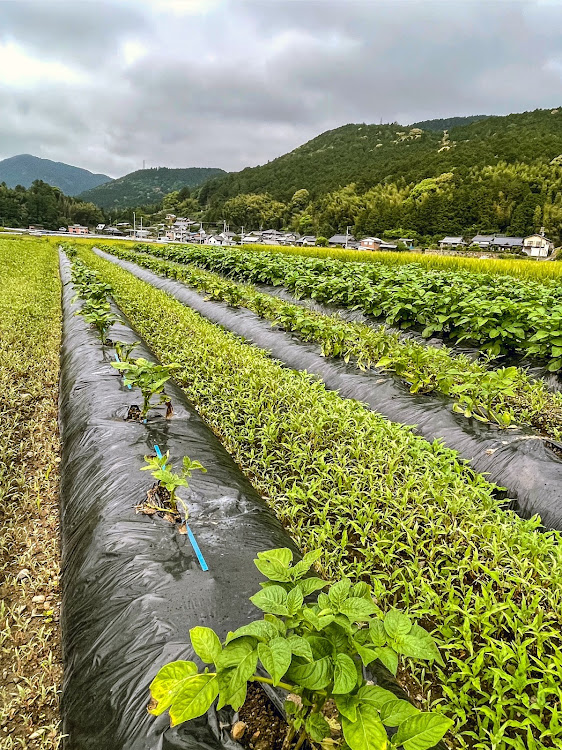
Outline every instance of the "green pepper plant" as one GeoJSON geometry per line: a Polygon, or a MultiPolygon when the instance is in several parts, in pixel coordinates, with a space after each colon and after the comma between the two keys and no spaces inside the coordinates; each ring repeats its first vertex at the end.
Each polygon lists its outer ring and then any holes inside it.
{"type": "Polygon", "coordinates": [[[106,344],[108,332],[112,325],[116,322],[116,318],[113,314],[108,303],[95,300],[90,300],[84,304],[77,314],[83,316],[85,321],[94,327],[98,331],[102,344],[106,344]]]}
{"type": "Polygon", "coordinates": [[[169,502],[175,512],[177,509],[177,500],[176,491],[180,486],[188,487],[188,479],[194,470],[199,470],[205,473],[207,471],[199,461],[193,461],[187,456],[183,458],[182,468],[180,473],[173,473],[169,451],[167,452],[161,456],[144,456],[146,466],[141,467],[141,471],[150,471],[153,478],[170,493],[169,502]]]}
{"type": "Polygon", "coordinates": [[[164,385],[172,376],[173,370],[180,368],[179,364],[173,363],[166,365],[156,364],[143,358],[139,358],[133,361],[122,361],[110,363],[114,368],[124,373],[124,384],[140,388],[143,398],[143,404],[140,417],[145,419],[151,407],[169,401],[168,397],[163,393],[164,385]],[[161,397],[154,403],[150,402],[155,395],[161,397]]]}
{"type": "Polygon", "coordinates": [[[263,617],[228,633],[223,644],[212,628],[196,627],[189,632],[193,649],[206,666],[201,671],[193,661],[175,661],[161,668],[150,686],[152,700],[148,711],[157,716],[168,710],[173,726],[203,715],[218,697],[218,708],[229,705],[236,711],[245,702],[248,681],[267,683],[289,692],[285,707],[289,727],[283,748],[297,750],[307,741],[312,745],[327,743],[356,750],[382,750],[401,746],[406,750],[425,750],[436,744],[452,726],[452,721],[439,712],[424,712],[389,691],[367,681],[364,668],[378,660],[396,675],[400,656],[443,664],[439,650],[432,636],[400,610],[392,609],[384,615],[373,601],[370,587],[364,582],[353,583],[347,578],[342,578],[323,592],[329,583],[307,574],[322,552],[310,552],[294,565],[292,552],[285,548],[259,553],[255,565],[268,580],[250,600],[264,613],[263,617]],[[343,736],[339,743],[331,741],[330,726],[322,710],[329,699],[334,702],[343,736]],[[319,591],[316,602],[306,603],[309,596],[319,591]],[[385,727],[397,727],[390,740],[385,727]],[[259,674],[258,661],[267,675],[259,674]]]}
{"type": "Polygon", "coordinates": [[[114,348],[116,353],[118,357],[121,362],[131,362],[132,360],[131,355],[136,346],[141,342],[137,341],[130,343],[119,341],[114,341],[114,348]]]}

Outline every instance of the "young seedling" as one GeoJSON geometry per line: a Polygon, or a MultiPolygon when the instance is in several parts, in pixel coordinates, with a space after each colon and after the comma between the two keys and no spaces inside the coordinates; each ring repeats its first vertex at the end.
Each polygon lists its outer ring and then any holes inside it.
{"type": "Polygon", "coordinates": [[[150,408],[169,401],[168,397],[163,393],[165,383],[171,378],[173,370],[180,368],[179,364],[174,363],[167,365],[161,365],[150,362],[142,357],[133,361],[117,362],[110,363],[113,367],[124,373],[124,384],[140,388],[143,398],[143,405],[140,417],[145,420],[150,408]],[[160,397],[155,403],[151,403],[151,399],[156,396],[160,397]]]}
{"type": "Polygon", "coordinates": [[[152,682],[150,712],[158,716],[168,709],[173,726],[203,715],[218,697],[218,709],[228,704],[236,711],[245,702],[248,681],[267,683],[289,692],[296,700],[286,700],[285,707],[289,727],[283,749],[299,750],[304,742],[354,750],[386,750],[390,745],[408,750],[425,750],[436,744],[454,723],[439,712],[423,712],[386,689],[367,683],[363,669],[377,659],[396,675],[400,656],[443,664],[438,647],[430,634],[397,609],[382,613],[372,599],[370,586],[362,582],[353,585],[348,578],[343,578],[318,595],[315,604],[305,603],[305,598],[327,586],[327,582],[315,577],[304,577],[322,552],[311,552],[293,566],[290,549],[276,549],[258,554],[255,564],[268,580],[250,601],[264,612],[264,617],[229,633],[222,644],[211,628],[195,627],[190,632],[193,649],[204,664],[215,664],[214,672],[208,666],[202,670],[192,661],[175,661],[163,667],[152,682]],[[322,709],[329,700],[335,704],[343,737],[339,740],[331,740],[331,729],[322,709]],[[390,741],[385,727],[397,727],[390,741]],[[258,660],[269,677],[257,673],[258,660]]]}
{"type": "Polygon", "coordinates": [[[118,357],[121,362],[132,362],[131,354],[134,349],[140,342],[136,341],[131,343],[129,343],[118,341],[114,341],[114,348],[118,357]]]}
{"type": "MultiPolygon", "coordinates": [[[[160,456],[144,456],[146,466],[141,467],[141,471],[150,471],[153,478],[158,481],[159,485],[165,488],[169,493],[168,501],[173,511],[177,511],[177,501],[176,490],[180,487],[188,487],[188,479],[194,470],[200,470],[205,473],[206,469],[197,461],[193,461],[188,457],[184,457],[182,468],[180,473],[173,473],[168,450],[165,455],[160,456]]],[[[154,509],[166,512],[167,509],[154,506],[154,509]]],[[[185,507],[185,515],[187,519],[187,510],[185,507]]]]}
{"type": "Polygon", "coordinates": [[[86,321],[98,331],[102,344],[106,344],[107,340],[107,335],[112,325],[117,321],[111,311],[108,303],[102,303],[95,301],[90,301],[85,303],[81,310],[76,313],[82,315],[86,321]]]}

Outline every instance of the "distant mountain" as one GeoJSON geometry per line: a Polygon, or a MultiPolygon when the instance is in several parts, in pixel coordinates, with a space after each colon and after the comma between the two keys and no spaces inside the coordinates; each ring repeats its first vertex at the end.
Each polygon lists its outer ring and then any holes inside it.
{"type": "Polygon", "coordinates": [[[36,180],[40,180],[60,189],[67,195],[73,196],[112,180],[109,176],[101,174],[95,174],[87,170],[63,163],[40,158],[27,154],[22,154],[0,161],[0,183],[5,182],[10,189],[19,184],[27,188],[36,180]]]}
{"type": "Polygon", "coordinates": [[[79,198],[86,201],[90,201],[105,209],[121,208],[156,204],[161,201],[166,194],[184,187],[198,187],[211,178],[227,174],[224,170],[217,168],[189,168],[177,169],[161,167],[149,169],[139,170],[105,184],[82,193],[79,198]]]}
{"type": "Polygon", "coordinates": [[[490,115],[473,115],[471,116],[462,116],[439,119],[426,120],[413,123],[408,127],[412,128],[418,128],[438,132],[460,126],[466,125],[488,118],[490,115]]]}
{"type": "Polygon", "coordinates": [[[499,116],[458,118],[459,124],[452,125],[457,119],[427,121],[416,126],[393,124],[350,124],[325,132],[290,152],[263,165],[228,174],[205,183],[198,197],[202,205],[208,204],[219,215],[224,202],[240,194],[267,193],[277,201],[289,201],[296,190],[307,189],[311,199],[316,200],[330,192],[353,183],[359,195],[376,186],[392,183],[405,186],[449,172],[492,166],[502,161],[507,163],[546,164],[559,157],[562,164],[562,108],[499,116]],[[437,123],[448,123],[451,127],[437,128],[437,123]]]}

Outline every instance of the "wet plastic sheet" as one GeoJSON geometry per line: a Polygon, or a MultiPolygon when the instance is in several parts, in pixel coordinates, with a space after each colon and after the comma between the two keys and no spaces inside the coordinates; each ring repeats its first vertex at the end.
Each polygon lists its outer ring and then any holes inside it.
{"type": "MultiPolygon", "coordinates": [[[[178,387],[166,384],[176,415],[167,421],[162,413],[149,419],[147,425],[123,421],[129,406],[140,397],[123,386],[121,377],[110,365],[114,350],[103,350],[96,335],[76,312],[67,261],[63,259],[63,342],[61,356],[60,418],[63,449],[61,471],[62,580],[63,584],[62,632],[65,669],[62,694],[63,730],[66,750],[217,750],[228,745],[240,748],[223,734],[221,740],[216,716],[212,712],[206,717],[170,730],[167,715],[155,719],[147,714],[148,685],[161,665],[178,658],[193,659],[188,632],[194,625],[209,625],[221,636],[258,616],[249,599],[263,579],[252,562],[258,551],[283,546],[294,547],[287,534],[208,427],[204,424],[178,387]],[[141,470],[144,455],[154,453],[155,443],[176,458],[176,466],[185,454],[203,463],[208,473],[194,472],[188,492],[178,491],[189,504],[189,522],[210,569],[203,573],[187,537],[169,522],[135,514],[134,506],[145,498],[153,478],[141,470]]],[[[127,325],[115,325],[111,332],[112,338],[131,342],[138,339],[127,325]]],[[[142,345],[137,355],[153,359],[142,345]]]]}
{"type": "Polygon", "coordinates": [[[562,462],[548,446],[548,442],[529,431],[521,429],[502,430],[494,425],[482,423],[452,412],[450,400],[440,394],[412,395],[405,384],[393,376],[372,371],[363,372],[341,360],[323,358],[318,346],[302,342],[285,331],[273,329],[269,323],[248,310],[228,307],[225,303],[209,300],[186,285],[157,275],[148,270],[96,249],[98,255],[133,273],[137,277],[170,294],[205,317],[264,349],[289,367],[314,374],[321,378],[329,389],[338,391],[342,397],[356,399],[390,420],[415,427],[416,433],[431,441],[438,438],[469,462],[475,471],[487,474],[490,481],[507,489],[511,508],[524,517],[539,514],[545,527],[562,530],[562,462]]]}

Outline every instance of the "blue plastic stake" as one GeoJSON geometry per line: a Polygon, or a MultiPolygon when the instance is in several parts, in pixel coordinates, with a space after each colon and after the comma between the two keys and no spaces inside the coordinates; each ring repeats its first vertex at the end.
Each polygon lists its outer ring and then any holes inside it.
{"type": "MultiPolygon", "coordinates": [[[[204,572],[208,571],[208,566],[201,551],[193,533],[190,527],[186,521],[186,528],[189,540],[196,555],[200,564],[201,568],[204,572]]],[[[162,458],[162,453],[158,445],[155,444],[154,447],[156,454],[158,458],[162,458]]],[[[161,468],[165,469],[165,465],[161,468]]]]}

